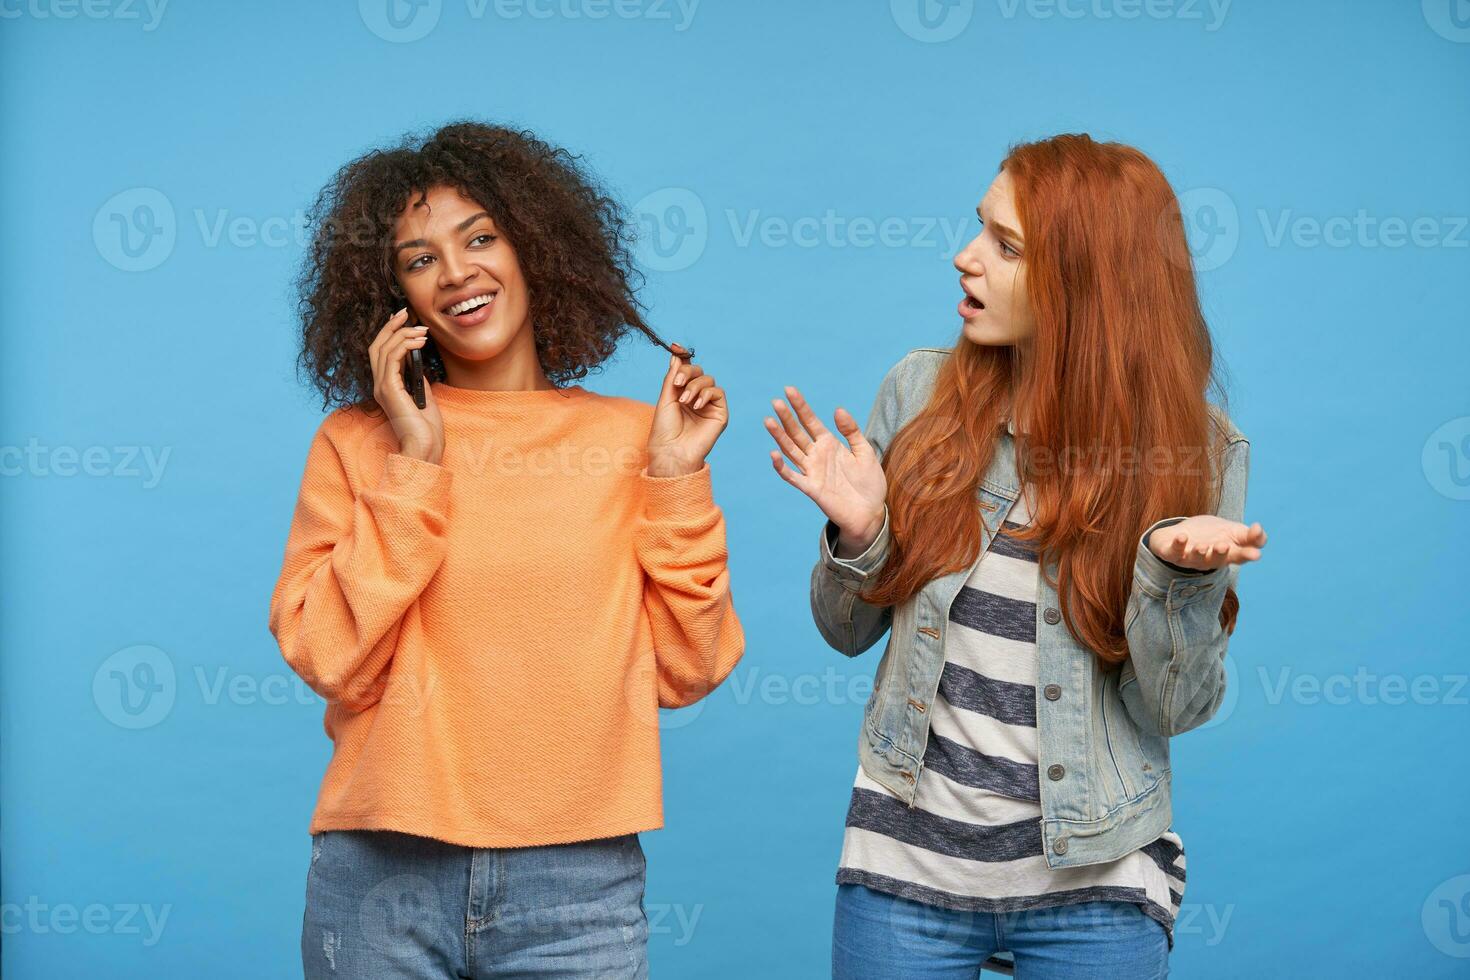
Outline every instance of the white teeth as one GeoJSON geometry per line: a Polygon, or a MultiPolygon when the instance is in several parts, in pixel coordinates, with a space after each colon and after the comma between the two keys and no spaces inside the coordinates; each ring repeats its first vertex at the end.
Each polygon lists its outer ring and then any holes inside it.
{"type": "Polygon", "coordinates": [[[493,300],[495,294],[483,294],[463,301],[452,306],[448,310],[449,315],[459,315],[489,303],[493,300]]]}

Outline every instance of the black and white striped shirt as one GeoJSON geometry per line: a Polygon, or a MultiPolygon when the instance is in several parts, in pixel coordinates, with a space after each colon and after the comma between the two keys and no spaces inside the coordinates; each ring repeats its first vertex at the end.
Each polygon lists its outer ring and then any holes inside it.
{"type": "Polygon", "coordinates": [[[930,731],[912,808],[866,775],[859,766],[848,812],[837,883],[854,883],[932,905],[972,911],[1011,912],[1106,899],[1132,902],[1164,926],[1172,949],[1174,923],[1184,891],[1185,861],[1181,839],[1169,829],[1157,840],[1113,862],[1052,870],[1043,858],[1035,698],[1038,671],[1035,626],[1039,566],[1033,546],[1007,536],[1031,521],[1023,493],[984,558],[978,563],[951,605],[938,695],[932,704],[930,731]]]}

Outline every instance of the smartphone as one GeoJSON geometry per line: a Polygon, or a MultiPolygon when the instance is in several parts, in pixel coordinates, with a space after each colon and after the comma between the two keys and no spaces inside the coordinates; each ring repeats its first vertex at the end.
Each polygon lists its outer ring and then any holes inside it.
{"type": "MultiPolygon", "coordinates": [[[[413,399],[417,408],[422,409],[426,407],[422,348],[411,349],[404,361],[403,380],[406,391],[413,399]]],[[[409,306],[408,326],[415,327],[420,325],[416,314],[409,306]]]]}

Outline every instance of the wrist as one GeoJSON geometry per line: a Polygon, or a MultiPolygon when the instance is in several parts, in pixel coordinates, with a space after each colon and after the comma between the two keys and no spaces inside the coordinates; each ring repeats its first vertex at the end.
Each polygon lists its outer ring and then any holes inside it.
{"type": "Polygon", "coordinates": [[[877,517],[854,531],[840,526],[834,553],[837,558],[853,558],[867,551],[878,537],[883,527],[884,515],[880,512],[877,517]]]}
{"type": "Polygon", "coordinates": [[[442,452],[437,452],[430,446],[420,446],[411,443],[400,446],[399,454],[433,464],[438,465],[442,456],[442,452]]]}
{"type": "Polygon", "coordinates": [[[703,468],[704,460],[692,461],[680,460],[663,457],[650,457],[646,470],[648,476],[658,478],[670,478],[686,476],[697,472],[703,468]]]}

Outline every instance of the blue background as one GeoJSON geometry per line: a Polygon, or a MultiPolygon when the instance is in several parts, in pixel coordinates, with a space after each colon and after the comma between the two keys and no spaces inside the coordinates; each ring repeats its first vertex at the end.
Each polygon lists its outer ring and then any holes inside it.
{"type": "MultiPolygon", "coordinates": [[[[1217,721],[1174,742],[1176,827],[1189,849],[1189,882],[1172,963],[1180,977],[1397,974],[1437,978],[1470,973],[1470,786],[1465,557],[1470,541],[1470,340],[1465,314],[1470,202],[1470,10],[1463,1],[1240,3],[1159,3],[1126,20],[1127,0],[929,2],[930,29],[908,1],[700,2],[690,18],[671,2],[429,3],[399,30],[376,3],[170,3],[156,21],[145,7],[29,0],[0,19],[1,212],[3,525],[3,966],[6,977],[297,976],[309,815],[329,752],[318,701],[287,670],[265,622],[308,443],[322,411],[295,376],[291,283],[303,252],[290,224],[340,164],[399,133],[464,115],[519,122],[574,150],[647,220],[652,322],[665,336],[691,344],[728,393],[734,416],[712,459],[748,650],[733,679],[665,733],[666,829],[645,835],[655,977],[821,977],[827,973],[834,883],[860,712],[882,646],[849,663],[821,642],[806,597],[821,517],[771,471],[762,419],[785,383],[797,383],[827,419],[839,403],[865,418],[883,372],[908,350],[956,340],[954,245],[974,234],[973,209],[1010,142],[1073,130],[1136,144],[1156,159],[1189,205],[1205,305],[1231,378],[1231,413],[1254,445],[1247,515],[1271,533],[1266,559],[1242,572],[1242,620],[1231,645],[1231,694],[1217,721]],[[137,717],[114,675],[143,679],[137,659],[166,690],[137,717]],[[857,220],[892,220],[888,243],[868,242],[857,220]],[[1418,244],[1381,224],[1424,222],[1418,244]],[[168,917],[153,936],[141,910],[168,917]]],[[[653,401],[667,357],[635,335],[589,388],[653,401]]]]}

